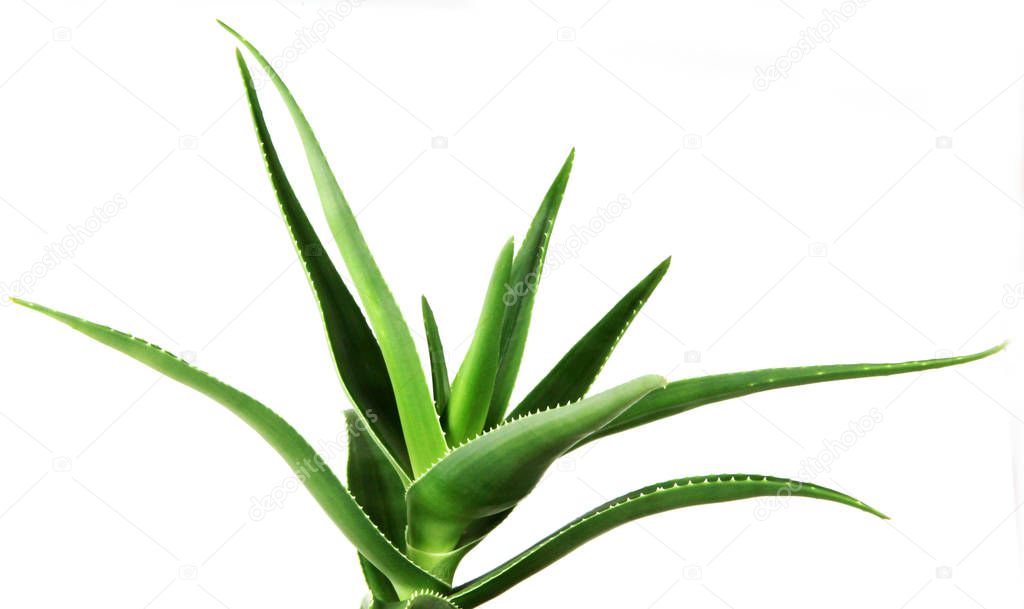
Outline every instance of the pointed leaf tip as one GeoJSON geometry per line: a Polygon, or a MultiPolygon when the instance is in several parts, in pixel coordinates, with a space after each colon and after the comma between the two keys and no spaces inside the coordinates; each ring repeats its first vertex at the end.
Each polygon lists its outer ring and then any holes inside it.
{"type": "Polygon", "coordinates": [[[126,355],[172,379],[205,395],[228,409],[262,437],[285,461],[335,524],[362,554],[397,584],[407,587],[445,590],[448,586],[414,564],[382,534],[329,467],[311,467],[312,464],[324,464],[323,458],[290,424],[261,402],[208,374],[165,349],[123,332],[36,304],[16,299],[16,303],[38,311],[105,345],[126,355]]]}
{"type": "Polygon", "coordinates": [[[471,609],[502,593],[524,579],[545,568],[589,541],[617,527],[647,516],[680,508],[761,497],[802,497],[832,501],[885,517],[854,498],[834,490],[809,483],[760,475],[741,474],[713,475],[671,480],[642,488],[614,499],[581,516],[495,569],[456,588],[452,596],[453,602],[463,608],[471,609]]]}
{"type": "Polygon", "coordinates": [[[437,413],[440,417],[444,417],[446,412],[451,390],[450,380],[445,355],[436,320],[426,296],[421,296],[421,305],[424,325],[428,346],[434,400],[437,413]]]}
{"type": "Polygon", "coordinates": [[[407,493],[409,524],[407,535],[410,547],[433,553],[453,550],[462,535],[472,523],[509,510],[530,493],[554,461],[645,395],[666,385],[666,379],[658,374],[641,377],[577,402],[540,411],[502,424],[455,448],[411,485],[407,493]]]}
{"type": "Polygon", "coordinates": [[[480,433],[485,427],[498,372],[501,334],[503,324],[509,305],[507,301],[508,287],[513,260],[513,241],[510,237],[503,247],[495,263],[470,347],[452,383],[446,418],[449,444],[454,445],[460,444],[480,433]]]}
{"type": "Polygon", "coordinates": [[[412,336],[399,307],[371,253],[354,214],[343,193],[312,129],[294,97],[268,60],[245,38],[225,25],[226,29],[249,51],[268,76],[284,102],[299,133],[316,188],[331,231],[363,304],[381,350],[392,382],[402,427],[414,474],[422,473],[448,450],[444,436],[412,336]]]}
{"type": "Polygon", "coordinates": [[[498,372],[487,416],[486,426],[490,427],[500,422],[506,412],[524,353],[535,295],[541,278],[546,254],[556,217],[564,196],[572,166],[575,151],[573,148],[547,191],[515,256],[509,278],[509,285],[517,288],[521,286],[525,287],[506,309],[502,330],[498,372]]]}
{"type": "Polygon", "coordinates": [[[235,50],[251,115],[267,172],[285,224],[315,298],[333,359],[343,387],[367,423],[367,433],[382,444],[406,485],[412,468],[393,388],[381,349],[361,310],[329,257],[320,254],[326,250],[301,205],[285,172],[265,120],[252,77],[242,54],[235,50]]]}
{"type": "Polygon", "coordinates": [[[769,390],[832,381],[892,375],[929,370],[973,362],[993,355],[1005,348],[1005,342],[983,351],[966,355],[893,363],[868,363],[778,368],[697,377],[671,382],[665,390],[652,393],[636,403],[599,431],[587,438],[587,442],[704,405],[769,390]]]}
{"type": "Polygon", "coordinates": [[[634,287],[563,356],[556,365],[527,395],[506,418],[513,418],[553,405],[576,401],[584,396],[598,376],[622,337],[667,272],[670,259],[666,259],[653,269],[634,287]]]}

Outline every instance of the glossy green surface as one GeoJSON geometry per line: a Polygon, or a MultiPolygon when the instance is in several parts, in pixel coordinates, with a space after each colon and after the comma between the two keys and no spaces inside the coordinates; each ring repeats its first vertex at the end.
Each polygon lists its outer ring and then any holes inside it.
{"type": "Polygon", "coordinates": [[[14,301],[55,319],[216,400],[253,428],[286,462],[356,550],[370,593],[363,607],[381,609],[469,609],[491,599],[606,531],[648,515],[691,506],[769,496],[811,498],[835,502],[882,517],[879,512],[844,494],[808,483],[756,475],[735,475],[680,479],[642,488],[595,508],[496,568],[457,586],[451,585],[463,558],[528,496],[558,457],[591,441],[708,404],[763,391],[821,382],[917,372],[971,362],[997,353],[1004,345],[971,355],[896,363],[835,365],[757,370],[666,382],[661,376],[647,375],[593,395],[587,394],[619,341],[668,271],[669,259],[658,265],[608,311],[509,412],[508,408],[524,353],[533,307],[546,252],[575,157],[571,151],[547,191],[517,251],[511,239],[500,251],[483,298],[475,333],[452,381],[434,314],[425,298],[421,302],[431,385],[411,334],[306,118],[280,77],[252,45],[225,26],[252,54],[270,78],[296,125],[324,212],[358,296],[358,302],[327,255],[285,172],[261,110],[258,92],[241,53],[237,56],[260,150],[285,223],[308,278],[338,374],[353,407],[343,406],[348,432],[347,487],[316,452],[287,422],[261,403],[152,344],[106,327],[29,302],[14,301]]]}
{"type": "Polygon", "coordinates": [[[370,251],[348,203],[343,194],[312,129],[291,93],[270,64],[258,51],[235,31],[224,25],[254,56],[279,92],[294,122],[301,139],[326,218],[377,337],[392,383],[413,471],[417,475],[447,451],[444,436],[430,394],[421,363],[406,322],[370,251]]]}
{"type": "Polygon", "coordinates": [[[608,531],[642,517],[670,510],[699,505],[774,495],[781,501],[794,497],[808,497],[841,503],[884,518],[883,514],[847,495],[812,484],[758,475],[736,474],[730,475],[695,477],[673,480],[642,488],[612,500],[583,515],[497,568],[457,588],[450,598],[462,607],[473,607],[490,599],[569,553],[586,542],[608,531]]]}
{"type": "Polygon", "coordinates": [[[422,297],[422,312],[424,320],[424,326],[427,339],[433,391],[435,406],[439,416],[443,417],[447,407],[451,392],[450,380],[443,346],[435,317],[426,297],[422,297]]]}
{"type": "Polygon", "coordinates": [[[507,306],[506,297],[512,263],[513,243],[511,238],[502,249],[495,263],[477,325],[469,349],[453,382],[445,419],[449,445],[459,445],[484,430],[497,376],[503,322],[507,306]]]}
{"type": "Polygon", "coordinates": [[[444,590],[447,586],[419,568],[385,537],[327,465],[325,461],[295,429],[269,408],[247,395],[209,375],[167,351],[131,335],[29,302],[14,300],[19,304],[44,314],[98,341],[131,357],[168,377],[202,393],[224,406],[250,426],[285,460],[318,503],[363,556],[398,585],[412,589],[418,588],[444,590]]]}
{"type": "Polygon", "coordinates": [[[406,497],[410,519],[408,534],[409,545],[431,552],[446,552],[454,549],[468,526],[473,522],[509,510],[530,492],[550,466],[557,458],[648,393],[665,385],[664,378],[654,375],[640,378],[578,402],[538,412],[507,422],[457,447],[447,456],[414,481],[406,497]]]}

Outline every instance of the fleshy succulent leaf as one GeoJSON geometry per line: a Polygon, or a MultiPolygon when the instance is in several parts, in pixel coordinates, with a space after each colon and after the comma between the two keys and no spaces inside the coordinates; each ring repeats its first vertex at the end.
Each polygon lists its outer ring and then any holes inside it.
{"type": "Polygon", "coordinates": [[[419,474],[446,452],[447,446],[412,336],[399,307],[372,255],[347,201],[309,123],[291,93],[272,66],[252,44],[224,23],[220,24],[238,39],[252,54],[267,74],[283,99],[301,138],[328,223],[378,339],[392,384],[414,476],[419,474]]]}
{"type": "Polygon", "coordinates": [[[391,581],[378,569],[362,555],[358,555],[359,565],[364,577],[370,597],[367,606],[379,606],[383,603],[396,602],[399,600],[399,595],[391,581]]]}
{"type": "Polygon", "coordinates": [[[422,310],[428,347],[435,407],[439,416],[443,416],[447,408],[451,392],[450,381],[442,342],[434,314],[426,298],[422,297],[422,310]]]}
{"type": "Polygon", "coordinates": [[[408,599],[396,602],[384,603],[374,603],[367,609],[461,609],[442,595],[425,592],[416,592],[408,599]]]}
{"type": "Polygon", "coordinates": [[[461,366],[452,384],[451,394],[445,417],[449,445],[458,445],[481,432],[486,424],[499,362],[499,353],[502,325],[506,310],[507,285],[512,264],[513,242],[510,238],[502,249],[495,263],[472,341],[461,366]]]}
{"type": "Polygon", "coordinates": [[[585,334],[510,414],[506,415],[524,354],[534,302],[550,240],[575,157],[572,149],[545,195],[517,252],[509,239],[495,263],[471,345],[455,377],[451,381],[434,314],[424,296],[421,304],[430,364],[429,386],[411,332],[305,115],[275,69],[259,51],[236,31],[219,21],[252,55],[269,77],[295,124],[328,224],[357,293],[362,308],[331,261],[287,177],[263,115],[254,81],[240,49],[236,56],[266,168],[287,227],[314,294],[338,374],[354,408],[344,412],[348,434],[347,485],[339,480],[323,458],[292,426],[265,405],[155,345],[125,333],[18,298],[9,300],[56,320],[221,404],[262,437],[281,457],[355,549],[370,592],[362,609],[473,609],[608,531],[646,516],[686,507],[761,497],[805,497],[837,502],[886,519],[886,515],[847,495],[818,485],[759,475],[737,474],[676,479],[638,489],[589,511],[496,568],[453,589],[451,584],[460,561],[534,489],[556,459],[587,442],[714,402],[779,388],[829,381],[917,372],[975,361],[1000,351],[1005,344],[971,355],[895,363],[777,368],[693,378],[669,383],[659,375],[644,376],[592,396],[585,397],[623,335],[665,275],[669,259],[658,265],[585,334]]]}
{"type": "Polygon", "coordinates": [[[594,326],[571,348],[556,365],[507,417],[514,418],[551,405],[575,401],[583,397],[599,374],[620,339],[666,273],[671,260],[667,258],[633,288],[594,326]]]}
{"type": "MultiPolygon", "coordinates": [[[[354,410],[345,411],[348,443],[347,478],[348,487],[352,495],[385,537],[401,551],[405,550],[406,511],[404,504],[405,486],[378,444],[372,440],[368,432],[367,421],[354,410]]],[[[387,601],[399,601],[396,590],[384,574],[364,557],[360,556],[360,563],[369,588],[374,598],[387,601]]]]}
{"type": "Polygon", "coordinates": [[[681,380],[669,383],[664,389],[653,392],[626,410],[601,430],[582,441],[581,445],[592,440],[619,432],[711,403],[774,389],[830,381],[891,375],[923,371],[966,363],[987,357],[1000,351],[1005,347],[1004,343],[983,351],[968,355],[895,363],[864,363],[766,369],[746,372],[721,374],[681,380]]]}
{"type": "Polygon", "coordinates": [[[495,569],[458,587],[451,596],[453,602],[466,609],[470,609],[498,595],[573,551],[588,541],[619,526],[649,515],[685,507],[774,495],[784,498],[792,496],[814,498],[837,502],[886,518],[883,514],[847,495],[821,486],[786,479],[755,475],[737,474],[716,476],[684,478],[652,485],[616,498],[588,512],[495,569]]]}
{"type": "Polygon", "coordinates": [[[540,281],[546,253],[555,220],[561,204],[571,171],[575,153],[572,149],[546,194],[514,259],[509,280],[509,291],[514,297],[509,305],[503,322],[498,371],[485,426],[490,427],[501,421],[509,404],[524,352],[536,291],[540,281]]]}
{"type": "Polygon", "coordinates": [[[284,219],[318,305],[332,354],[343,385],[354,403],[395,462],[409,475],[411,469],[391,380],[379,345],[357,304],[328,255],[297,198],[286,175],[266,124],[251,75],[240,52],[235,51],[258,139],[268,173],[284,219]]]}
{"type": "MultiPolygon", "coordinates": [[[[590,388],[622,336],[666,273],[671,259],[662,262],[632,289],[592,328],[573,347],[506,418],[513,419],[552,405],[574,402],[582,398],[590,388]]],[[[510,510],[472,523],[465,533],[460,543],[468,545],[479,541],[502,522],[510,514],[510,510]]]]}
{"type": "Polygon", "coordinates": [[[17,303],[61,322],[93,339],[129,356],[170,378],[202,393],[225,407],[251,427],[282,457],[340,530],[367,559],[393,582],[407,589],[423,588],[442,591],[448,586],[416,566],[385,537],[311,445],[290,425],[273,411],[258,401],[202,371],[168,351],[125,333],[30,302],[12,299],[17,303]]]}
{"type": "Polygon", "coordinates": [[[646,394],[665,385],[663,377],[652,375],[639,378],[578,402],[538,412],[503,424],[457,447],[420,477],[408,488],[406,500],[409,512],[408,546],[421,552],[442,553],[454,549],[468,525],[477,520],[502,513],[513,507],[532,490],[552,463],[572,446],[601,427],[646,394]]]}

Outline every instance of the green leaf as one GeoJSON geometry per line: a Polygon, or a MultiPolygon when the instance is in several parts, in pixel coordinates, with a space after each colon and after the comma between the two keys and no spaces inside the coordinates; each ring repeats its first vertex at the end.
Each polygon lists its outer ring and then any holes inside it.
{"type": "Polygon", "coordinates": [[[629,408],[601,430],[584,440],[581,444],[707,404],[774,389],[830,381],[890,375],[922,371],[956,365],[981,359],[998,352],[1005,347],[1005,342],[987,350],[969,355],[896,363],[867,363],[767,369],[745,372],[722,374],[682,380],[669,383],[666,388],[652,393],[629,408]]]}
{"type": "Polygon", "coordinates": [[[100,342],[129,356],[172,379],[198,391],[218,402],[245,422],[271,445],[293,470],[327,514],[360,553],[398,585],[408,589],[424,588],[441,591],[448,587],[412,563],[382,534],[320,456],[298,432],[279,416],[260,402],[207,374],[167,351],[128,334],[32,303],[16,299],[11,301],[46,315],[100,342]]]}
{"type": "Polygon", "coordinates": [[[220,24],[238,39],[253,55],[268,75],[283,99],[299,132],[328,223],[377,336],[393,387],[414,476],[420,474],[447,451],[444,434],[432,402],[423,369],[407,324],[373,257],[312,129],[293,96],[268,61],[243,37],[225,24],[220,24]]]}
{"type": "Polygon", "coordinates": [[[456,448],[413,483],[406,493],[409,513],[408,546],[422,552],[443,553],[453,549],[468,526],[475,521],[506,511],[514,506],[532,490],[552,463],[571,447],[601,427],[643,396],[665,384],[663,377],[652,375],[639,378],[576,403],[541,411],[503,424],[456,448]]]}
{"type": "Polygon", "coordinates": [[[442,596],[425,592],[417,592],[408,599],[402,601],[391,603],[375,603],[368,609],[461,609],[448,599],[442,596]]]}
{"type": "MultiPolygon", "coordinates": [[[[404,502],[405,486],[402,480],[392,468],[390,462],[378,444],[370,438],[368,422],[354,410],[345,411],[348,441],[347,480],[351,494],[385,537],[401,551],[405,550],[406,511],[404,502]]],[[[374,598],[387,601],[398,601],[398,596],[394,587],[384,574],[360,555],[360,563],[369,588],[374,598]]]]}
{"type": "Polygon", "coordinates": [[[265,165],[287,226],[318,305],[332,354],[343,385],[354,403],[395,462],[407,474],[412,471],[403,436],[399,414],[391,382],[381,350],[360,309],[325,251],[321,242],[300,204],[286,175],[264,119],[252,78],[240,51],[235,51],[258,139],[265,161],[265,165]]]}
{"type": "Polygon", "coordinates": [[[782,500],[791,496],[815,498],[841,503],[886,518],[883,514],[849,496],[820,486],[785,479],[754,475],[737,474],[706,477],[685,478],[652,485],[614,499],[583,515],[499,567],[457,588],[451,597],[453,602],[464,609],[471,609],[491,599],[573,551],[588,541],[619,526],[649,515],[685,507],[765,496],[777,495],[782,500]]]}
{"type": "Polygon", "coordinates": [[[370,598],[366,605],[371,606],[379,606],[380,603],[395,602],[399,600],[397,591],[394,586],[386,576],[363,556],[358,554],[359,565],[366,583],[370,598]],[[375,602],[379,603],[376,605],[372,604],[375,602]]]}
{"type": "MultiPolygon", "coordinates": [[[[552,405],[577,401],[585,395],[598,375],[620,339],[667,271],[671,258],[661,263],[632,289],[568,352],[548,374],[506,418],[513,419],[552,405]]],[[[479,541],[502,522],[510,511],[474,522],[467,530],[459,544],[468,544],[479,541]]]]}
{"type": "Polygon", "coordinates": [[[451,390],[445,356],[435,317],[425,295],[422,299],[422,310],[429,354],[429,359],[431,368],[432,384],[435,407],[440,417],[445,413],[450,397],[451,390]]]}
{"type": "Polygon", "coordinates": [[[556,216],[560,207],[572,167],[575,151],[573,148],[545,196],[533,220],[520,249],[515,256],[509,279],[509,290],[516,297],[508,308],[503,324],[498,372],[486,422],[486,428],[492,427],[502,420],[507,409],[523,356],[536,292],[541,276],[546,252],[556,216]]]}
{"type": "Polygon", "coordinates": [[[502,249],[495,263],[472,342],[453,382],[446,418],[449,445],[459,445],[484,430],[499,363],[499,348],[503,320],[505,316],[507,288],[512,260],[513,242],[510,238],[502,249]]]}
{"type": "Polygon", "coordinates": [[[584,396],[604,366],[622,336],[666,273],[670,263],[670,258],[661,263],[623,297],[596,325],[587,332],[510,414],[507,418],[515,418],[551,405],[576,401],[584,396]]]}

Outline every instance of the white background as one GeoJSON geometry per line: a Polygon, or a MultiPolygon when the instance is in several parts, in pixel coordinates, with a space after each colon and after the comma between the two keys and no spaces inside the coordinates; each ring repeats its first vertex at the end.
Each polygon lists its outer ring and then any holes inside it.
{"type": "MultiPolygon", "coordinates": [[[[940,3],[876,0],[833,22],[830,40],[796,54],[783,79],[756,90],[755,68],[769,66],[843,5],[837,1],[689,2],[398,2],[371,0],[335,19],[333,2],[50,2],[31,0],[0,5],[0,281],[10,292],[135,333],[182,354],[277,409],[314,442],[338,439],[344,406],[310,295],[275,206],[241,94],[232,41],[213,21],[222,17],[275,57],[315,29],[322,39],[289,60],[283,71],[321,138],[385,274],[417,331],[420,294],[431,297],[454,369],[466,347],[493,258],[509,233],[518,238],[571,145],[579,154],[551,248],[564,252],[543,279],[517,397],[523,394],[615,300],[668,254],[675,258],[669,274],[604,371],[599,388],[651,371],[675,378],[768,366],[913,359],[980,350],[1012,336],[1020,240],[1021,5],[1008,2],[940,3]],[[115,195],[128,204],[25,290],[10,288],[115,195]],[[630,205],[591,235],[584,228],[619,196],[630,205]]],[[[548,606],[649,607],[1015,607],[1021,597],[1010,438],[1024,416],[1014,347],[997,358],[956,369],[779,391],[715,405],[601,442],[561,462],[517,513],[464,563],[460,580],[498,563],[586,509],[634,487],[686,475],[740,471],[792,476],[842,438],[852,421],[875,412],[882,422],[841,449],[813,481],[848,491],[893,516],[890,524],[835,504],[795,499],[760,522],[750,501],[656,516],[606,535],[493,602],[494,607],[548,606]]],[[[215,404],[44,318],[8,305],[0,309],[0,605],[12,607],[355,607],[363,593],[354,553],[303,490],[258,522],[249,518],[250,499],[271,493],[290,477],[287,468],[252,432],[215,404]]],[[[318,227],[327,234],[294,132],[274,92],[262,91],[266,112],[297,188],[318,227]]],[[[344,454],[327,450],[339,470],[344,454]]]]}

